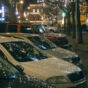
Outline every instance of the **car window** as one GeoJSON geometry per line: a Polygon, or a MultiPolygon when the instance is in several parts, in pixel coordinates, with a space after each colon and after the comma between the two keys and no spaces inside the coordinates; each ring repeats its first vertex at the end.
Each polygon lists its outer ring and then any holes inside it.
{"type": "Polygon", "coordinates": [[[45,33],[46,31],[45,27],[42,25],[33,25],[34,32],[37,33],[45,33]]]}
{"type": "Polygon", "coordinates": [[[21,32],[24,33],[32,33],[32,31],[30,27],[28,26],[21,26],[21,32]]]}
{"type": "Polygon", "coordinates": [[[16,78],[16,77],[19,73],[20,72],[7,61],[7,58],[1,50],[0,51],[0,78],[16,78]]]}
{"type": "Polygon", "coordinates": [[[55,45],[51,42],[44,38],[39,36],[32,36],[27,38],[32,41],[35,45],[44,50],[52,49],[56,48],[56,45],[55,45]]]}
{"type": "Polygon", "coordinates": [[[19,42],[12,42],[2,43],[2,45],[8,50],[6,51],[10,51],[9,52],[17,61],[22,62],[33,61],[37,61],[42,59],[46,59],[48,57],[46,55],[42,53],[31,45],[29,43],[21,41],[17,41],[19,42]]]}
{"type": "Polygon", "coordinates": [[[17,32],[17,25],[8,25],[8,32],[17,32]]]}

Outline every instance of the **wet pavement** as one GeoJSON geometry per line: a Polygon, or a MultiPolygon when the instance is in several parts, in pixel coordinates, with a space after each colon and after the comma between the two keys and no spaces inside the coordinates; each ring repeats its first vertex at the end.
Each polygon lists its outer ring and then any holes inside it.
{"type": "Polygon", "coordinates": [[[69,40],[72,45],[73,49],[73,51],[77,53],[80,57],[82,61],[83,65],[84,72],[87,80],[87,86],[88,84],[88,37],[86,37],[87,33],[86,32],[86,36],[83,32],[83,44],[78,44],[75,39],[73,39],[70,37],[68,37],[69,40]]]}

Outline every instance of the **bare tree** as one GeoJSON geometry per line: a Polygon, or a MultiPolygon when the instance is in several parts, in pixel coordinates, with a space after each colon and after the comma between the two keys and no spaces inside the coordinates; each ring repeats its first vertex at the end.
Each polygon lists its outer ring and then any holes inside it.
{"type": "Polygon", "coordinates": [[[76,30],[75,17],[75,2],[73,2],[72,5],[72,37],[73,39],[76,38],[76,30]]]}
{"type": "Polygon", "coordinates": [[[75,15],[76,23],[76,38],[78,43],[83,43],[82,30],[80,22],[80,13],[79,4],[79,0],[76,0],[76,11],[75,15]]]}

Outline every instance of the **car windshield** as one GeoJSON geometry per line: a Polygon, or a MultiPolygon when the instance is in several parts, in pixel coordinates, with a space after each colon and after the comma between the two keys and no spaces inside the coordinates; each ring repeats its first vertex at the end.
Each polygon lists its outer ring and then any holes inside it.
{"type": "Polygon", "coordinates": [[[37,61],[42,59],[46,59],[48,57],[46,55],[42,53],[38,50],[28,43],[23,41],[19,41],[15,42],[6,42],[1,44],[8,50],[6,51],[10,51],[9,52],[17,61],[22,62],[33,61],[37,61]]]}
{"type": "Polygon", "coordinates": [[[13,66],[6,60],[5,61],[6,57],[6,55],[5,57],[1,51],[0,52],[0,78],[16,78],[18,75],[19,74],[21,73],[13,66]]]}
{"type": "Polygon", "coordinates": [[[33,25],[34,32],[37,33],[46,33],[47,31],[43,25],[33,25]]]}
{"type": "Polygon", "coordinates": [[[47,50],[56,48],[56,44],[55,46],[53,43],[46,39],[40,36],[32,36],[27,38],[35,44],[35,45],[44,50],[47,50]]]}

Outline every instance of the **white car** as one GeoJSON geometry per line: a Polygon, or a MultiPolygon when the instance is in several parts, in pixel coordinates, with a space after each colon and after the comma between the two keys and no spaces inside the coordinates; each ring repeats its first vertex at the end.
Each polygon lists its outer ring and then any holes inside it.
{"type": "Polygon", "coordinates": [[[61,48],[57,46],[49,40],[39,35],[35,34],[21,33],[8,33],[10,34],[7,33],[2,35],[6,36],[10,36],[11,38],[11,36],[23,39],[28,42],[31,42],[32,44],[33,46],[33,44],[37,47],[43,51],[48,53],[60,59],[62,59],[69,62],[74,64],[80,67],[81,68],[83,68],[82,61],[79,56],[75,53],[71,51],[61,48]]]}
{"type": "Polygon", "coordinates": [[[0,49],[0,88],[56,88],[53,86],[49,85],[41,80],[31,76],[29,76],[23,73],[23,68],[20,66],[15,66],[10,63],[6,58],[6,56],[0,49]]]}
{"type": "Polygon", "coordinates": [[[48,55],[47,55],[43,53],[39,50],[33,46],[32,47],[31,43],[28,43],[23,40],[9,37],[0,37],[0,49],[6,56],[10,62],[16,66],[17,65],[19,65],[23,67],[24,68],[24,72],[28,75],[30,75],[36,77],[40,79],[56,86],[56,88],[70,88],[79,86],[79,88],[81,88],[81,86],[83,86],[86,81],[82,71],[80,68],[70,63],[60,59],[58,59],[52,56],[48,55]]]}
{"type": "Polygon", "coordinates": [[[59,33],[60,31],[57,27],[51,26],[46,26],[48,27],[44,27],[50,32],[52,32],[59,33]]]}

